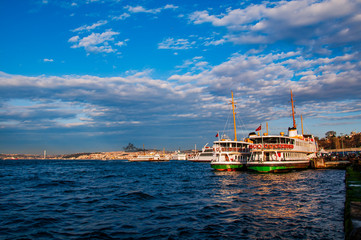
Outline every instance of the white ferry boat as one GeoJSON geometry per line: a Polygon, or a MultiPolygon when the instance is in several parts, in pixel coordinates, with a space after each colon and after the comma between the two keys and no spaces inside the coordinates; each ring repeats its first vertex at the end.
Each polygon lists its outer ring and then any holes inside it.
{"type": "Polygon", "coordinates": [[[215,146],[214,144],[213,148],[208,146],[207,147],[208,143],[202,148],[202,152],[197,153],[196,155],[189,159],[189,161],[198,162],[212,162],[210,161],[215,160],[215,155],[214,151],[215,146]]]}
{"type": "Polygon", "coordinates": [[[281,172],[296,169],[305,169],[309,167],[311,158],[316,157],[317,149],[316,141],[312,135],[304,135],[302,130],[302,134],[298,134],[294,114],[294,109],[292,91],[291,92],[292,113],[293,119],[293,127],[288,129],[288,135],[286,135],[282,132],[278,135],[272,135],[264,134],[264,136],[260,136],[255,133],[251,133],[248,139],[254,143],[251,146],[251,156],[247,164],[247,169],[259,172],[281,172]]]}
{"type": "Polygon", "coordinates": [[[176,154],[174,154],[172,159],[175,160],[187,160],[187,158],[188,158],[186,153],[181,153],[179,150],[174,153],[176,154]]]}
{"type": "Polygon", "coordinates": [[[245,169],[248,160],[250,156],[250,147],[251,143],[247,142],[228,139],[222,139],[213,143],[218,147],[214,147],[215,155],[215,159],[211,162],[211,166],[213,169],[226,171],[241,170],[245,169]]]}
{"type": "Polygon", "coordinates": [[[135,158],[129,159],[129,161],[134,162],[138,162],[151,161],[155,161],[159,162],[164,161],[169,161],[169,158],[165,156],[162,156],[158,154],[152,153],[149,154],[139,155],[135,158]]]}
{"type": "Polygon", "coordinates": [[[231,101],[233,113],[234,133],[234,140],[229,139],[228,137],[224,137],[213,143],[213,150],[215,154],[215,158],[211,162],[211,167],[216,170],[227,171],[240,170],[245,169],[246,164],[248,159],[250,155],[250,147],[251,143],[244,141],[238,141],[237,138],[236,128],[235,113],[235,104],[233,98],[233,91],[232,93],[232,101],[231,101]]]}

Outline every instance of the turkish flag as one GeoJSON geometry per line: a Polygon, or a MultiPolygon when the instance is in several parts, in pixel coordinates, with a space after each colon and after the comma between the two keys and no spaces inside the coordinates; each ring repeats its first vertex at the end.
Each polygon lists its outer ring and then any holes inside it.
{"type": "Polygon", "coordinates": [[[219,136],[218,131],[215,137],[218,137],[219,136]]]}
{"type": "Polygon", "coordinates": [[[260,131],[261,129],[261,125],[255,130],[256,131],[260,131]]]}

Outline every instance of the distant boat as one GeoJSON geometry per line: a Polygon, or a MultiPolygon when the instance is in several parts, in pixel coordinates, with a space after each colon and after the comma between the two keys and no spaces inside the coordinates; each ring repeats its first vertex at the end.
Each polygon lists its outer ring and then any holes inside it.
{"type": "Polygon", "coordinates": [[[189,159],[189,161],[198,162],[210,162],[215,159],[216,156],[215,155],[214,148],[208,146],[207,147],[208,143],[202,148],[202,152],[197,153],[197,154],[189,159]]]}
{"type": "Polygon", "coordinates": [[[251,157],[247,164],[247,169],[259,172],[280,172],[289,171],[295,169],[305,169],[309,167],[311,159],[316,157],[317,149],[316,141],[312,135],[298,134],[295,121],[293,100],[292,91],[291,92],[292,113],[293,119],[293,127],[288,129],[288,134],[286,137],[283,132],[278,135],[268,135],[268,132],[263,136],[259,136],[255,133],[249,134],[249,140],[253,142],[251,146],[251,157]]]}
{"type": "Polygon", "coordinates": [[[174,151],[176,152],[172,155],[172,160],[187,160],[188,158],[186,153],[181,153],[179,149],[178,151],[174,151]]]}
{"type": "Polygon", "coordinates": [[[229,139],[228,137],[224,137],[217,141],[213,141],[213,146],[215,153],[215,158],[211,162],[211,167],[216,170],[227,171],[241,170],[245,169],[248,160],[250,155],[250,143],[245,141],[238,141],[237,138],[236,128],[235,113],[235,104],[233,98],[233,91],[232,94],[232,101],[231,101],[233,113],[234,131],[234,140],[229,139]]]}
{"type": "Polygon", "coordinates": [[[143,162],[147,161],[158,162],[169,161],[169,158],[165,156],[162,156],[158,154],[152,153],[145,155],[139,155],[135,158],[129,159],[129,161],[134,162],[143,162]]]}

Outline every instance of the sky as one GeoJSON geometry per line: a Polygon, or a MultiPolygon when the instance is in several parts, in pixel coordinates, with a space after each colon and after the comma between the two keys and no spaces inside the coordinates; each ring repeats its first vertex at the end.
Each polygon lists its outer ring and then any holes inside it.
{"type": "Polygon", "coordinates": [[[263,133],[267,122],[270,134],[285,132],[292,126],[290,91],[294,94],[297,127],[300,133],[302,114],[304,132],[323,138],[327,131],[334,131],[339,135],[361,130],[361,0],[339,0],[241,1],[220,0],[208,1],[170,0],[35,0],[31,1],[1,0],[0,5],[0,153],[41,153],[46,149],[48,154],[107,151],[120,151],[130,143],[140,147],[172,150],[199,149],[207,143],[212,144],[217,133],[227,130],[230,122],[230,103],[232,90],[236,103],[238,139],[245,137],[261,124],[263,133]]]}

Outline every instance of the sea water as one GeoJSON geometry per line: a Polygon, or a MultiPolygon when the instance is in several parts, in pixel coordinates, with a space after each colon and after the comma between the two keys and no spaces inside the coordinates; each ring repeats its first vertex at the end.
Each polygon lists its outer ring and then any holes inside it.
{"type": "Polygon", "coordinates": [[[219,172],[212,170],[209,163],[198,163],[183,161],[156,162],[101,161],[95,160],[4,160],[0,162],[0,239],[318,239],[344,239],[343,218],[345,197],[344,170],[312,170],[298,171],[280,174],[261,174],[246,172],[219,172]]]}

